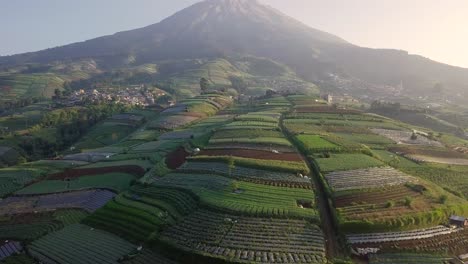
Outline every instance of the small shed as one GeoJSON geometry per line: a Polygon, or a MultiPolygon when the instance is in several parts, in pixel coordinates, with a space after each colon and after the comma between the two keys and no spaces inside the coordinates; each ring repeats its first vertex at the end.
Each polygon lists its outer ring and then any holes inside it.
{"type": "Polygon", "coordinates": [[[454,215],[450,217],[450,225],[453,225],[459,227],[467,227],[468,225],[468,218],[467,218],[460,216],[456,216],[454,215]]]}

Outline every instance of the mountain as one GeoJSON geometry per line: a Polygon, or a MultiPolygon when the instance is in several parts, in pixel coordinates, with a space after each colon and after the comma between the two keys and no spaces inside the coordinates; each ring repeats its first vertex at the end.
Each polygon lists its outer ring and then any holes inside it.
{"type": "Polygon", "coordinates": [[[406,84],[407,92],[416,94],[433,88],[436,83],[443,83],[451,93],[463,92],[468,85],[468,70],[435,62],[420,56],[411,55],[404,51],[375,49],[359,47],[331,34],[314,29],[278,11],[255,0],[207,0],[191,6],[156,24],[142,28],[123,32],[82,42],[41,51],[4,57],[0,57],[0,65],[5,66],[32,63],[46,64],[56,61],[73,61],[83,59],[94,59],[102,69],[111,69],[128,65],[142,65],[159,61],[204,58],[222,58],[248,55],[267,58],[287,65],[308,81],[315,81],[329,78],[331,74],[347,78],[355,78],[373,84],[389,85],[406,84]]]}

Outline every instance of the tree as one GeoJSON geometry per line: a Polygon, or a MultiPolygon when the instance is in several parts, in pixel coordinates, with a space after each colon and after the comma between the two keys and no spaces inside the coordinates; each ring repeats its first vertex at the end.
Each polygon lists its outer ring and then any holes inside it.
{"type": "Polygon", "coordinates": [[[62,93],[60,89],[56,88],[54,91],[55,98],[60,98],[62,95],[62,93]]]}
{"type": "Polygon", "coordinates": [[[200,88],[203,93],[207,91],[209,87],[209,81],[205,78],[204,77],[200,79],[200,88]]]}

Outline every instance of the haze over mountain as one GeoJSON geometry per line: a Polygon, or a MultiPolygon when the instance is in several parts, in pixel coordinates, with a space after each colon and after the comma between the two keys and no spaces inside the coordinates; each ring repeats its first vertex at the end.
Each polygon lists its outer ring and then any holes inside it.
{"type": "Polygon", "coordinates": [[[71,61],[86,58],[94,59],[102,69],[110,69],[127,65],[138,65],[165,60],[200,58],[215,58],[250,55],[269,58],[287,65],[308,81],[316,81],[329,78],[331,73],[347,78],[354,78],[375,84],[397,85],[403,82],[410,93],[418,94],[432,88],[437,83],[443,83],[451,93],[462,93],[468,85],[468,70],[432,61],[421,56],[409,55],[406,51],[371,49],[358,47],[336,36],[311,28],[300,22],[254,0],[208,0],[191,6],[156,24],[146,27],[52,49],[0,58],[0,65],[14,65],[28,63],[49,63],[55,61],[71,61]]]}

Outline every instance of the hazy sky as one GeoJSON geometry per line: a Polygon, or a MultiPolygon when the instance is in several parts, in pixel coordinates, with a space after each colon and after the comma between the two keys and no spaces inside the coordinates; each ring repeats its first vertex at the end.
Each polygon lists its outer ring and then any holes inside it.
{"type": "MultiPolygon", "coordinates": [[[[403,49],[413,53],[423,55],[432,59],[468,68],[468,0],[260,0],[315,28],[335,34],[357,45],[370,47],[403,49]]],[[[183,8],[198,1],[196,0],[0,0],[0,56],[43,49],[71,43],[155,23],[183,8]]]]}

